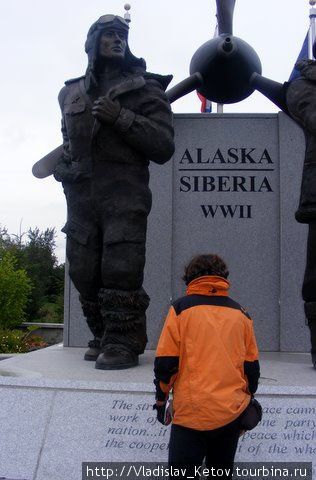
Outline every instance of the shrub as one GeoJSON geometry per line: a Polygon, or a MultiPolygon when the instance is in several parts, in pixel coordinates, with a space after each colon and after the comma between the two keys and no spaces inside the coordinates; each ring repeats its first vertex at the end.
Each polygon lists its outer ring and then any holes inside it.
{"type": "Polygon", "coordinates": [[[24,353],[28,351],[27,346],[23,341],[23,337],[26,336],[24,332],[17,330],[2,330],[0,333],[0,353],[24,353]]]}
{"type": "Polygon", "coordinates": [[[29,352],[43,348],[47,347],[48,345],[48,343],[41,337],[37,335],[31,335],[29,336],[23,340],[23,342],[26,346],[28,352],[29,352]]]}
{"type": "Polygon", "coordinates": [[[4,329],[17,327],[25,318],[25,313],[29,295],[32,289],[31,283],[25,270],[15,268],[17,261],[13,255],[13,254],[7,251],[0,251],[0,328],[4,329]]]}
{"type": "Polygon", "coordinates": [[[43,348],[47,347],[48,345],[43,339],[42,337],[36,335],[32,335],[32,331],[36,329],[36,326],[29,326],[26,333],[20,330],[0,330],[0,353],[24,353],[43,348]]]}
{"type": "Polygon", "coordinates": [[[36,320],[37,322],[46,323],[63,323],[63,296],[56,297],[55,303],[47,302],[41,306],[38,312],[38,317],[36,320]]]}

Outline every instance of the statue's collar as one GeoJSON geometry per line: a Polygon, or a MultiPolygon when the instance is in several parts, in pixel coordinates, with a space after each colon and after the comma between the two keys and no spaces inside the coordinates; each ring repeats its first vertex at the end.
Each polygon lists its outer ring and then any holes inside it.
{"type": "MultiPolygon", "coordinates": [[[[108,96],[112,99],[116,98],[121,95],[128,92],[142,88],[146,82],[143,76],[140,73],[134,74],[122,72],[121,79],[112,86],[107,93],[107,97],[108,96]]],[[[86,75],[85,80],[85,89],[87,93],[91,93],[89,91],[90,84],[91,84],[89,75],[86,75]]]]}
{"type": "Polygon", "coordinates": [[[136,90],[142,88],[145,84],[146,82],[143,76],[139,74],[132,74],[126,75],[128,74],[123,74],[122,79],[122,81],[109,90],[108,95],[111,99],[113,99],[125,93],[136,90]]]}
{"type": "Polygon", "coordinates": [[[315,60],[307,59],[303,59],[305,60],[300,60],[296,63],[295,68],[300,72],[301,76],[308,80],[315,81],[316,81],[316,62],[315,60]]]}

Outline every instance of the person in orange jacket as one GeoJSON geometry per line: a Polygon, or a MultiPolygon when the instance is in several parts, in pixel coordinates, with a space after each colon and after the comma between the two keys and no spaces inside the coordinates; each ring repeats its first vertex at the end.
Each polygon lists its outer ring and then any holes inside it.
{"type": "Polygon", "coordinates": [[[204,460],[207,468],[224,469],[224,478],[231,478],[234,459],[241,430],[240,418],[257,389],[260,372],[257,346],[251,318],[243,308],[228,296],[229,286],[227,266],[219,256],[210,254],[195,256],[186,267],[183,279],[187,286],[187,295],[173,302],[168,313],[157,347],[154,370],[155,375],[157,419],[166,425],[165,410],[170,390],[173,390],[173,415],[169,448],[169,465],[183,465],[194,468],[189,475],[198,476],[198,468],[204,460]]]}

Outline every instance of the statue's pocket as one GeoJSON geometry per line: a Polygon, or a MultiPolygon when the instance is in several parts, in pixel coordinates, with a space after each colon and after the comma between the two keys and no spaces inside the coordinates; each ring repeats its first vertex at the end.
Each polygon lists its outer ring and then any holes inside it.
{"type": "Polygon", "coordinates": [[[74,240],[78,243],[82,245],[87,245],[89,239],[89,235],[90,235],[89,231],[81,225],[76,222],[72,220],[68,220],[64,227],[60,230],[67,235],[67,240],[69,236],[70,240],[74,240]]]}
{"type": "Polygon", "coordinates": [[[130,215],[123,216],[119,216],[115,218],[112,218],[104,232],[103,239],[103,244],[108,245],[121,243],[142,244],[146,243],[146,236],[147,216],[143,214],[139,215],[132,215],[130,212],[130,215]]]}
{"type": "Polygon", "coordinates": [[[316,218],[316,164],[312,162],[309,162],[304,164],[302,176],[301,191],[298,210],[296,211],[295,216],[296,220],[301,223],[307,223],[315,222],[316,218]]]}
{"type": "Polygon", "coordinates": [[[83,103],[73,103],[64,105],[64,111],[66,128],[67,132],[69,138],[78,137],[86,134],[87,127],[87,123],[85,117],[86,105],[83,103]]]}
{"type": "Polygon", "coordinates": [[[86,106],[85,104],[80,102],[81,103],[75,103],[65,104],[64,109],[64,113],[67,115],[73,116],[78,114],[84,112],[86,108],[86,106]]]}

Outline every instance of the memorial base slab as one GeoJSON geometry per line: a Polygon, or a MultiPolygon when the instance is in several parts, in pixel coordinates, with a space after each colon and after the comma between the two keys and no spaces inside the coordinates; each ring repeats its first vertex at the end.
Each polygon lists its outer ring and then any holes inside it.
{"type": "MultiPolygon", "coordinates": [[[[157,423],[152,407],[154,400],[152,378],[154,351],[148,351],[142,356],[138,367],[121,371],[102,371],[94,369],[94,363],[82,361],[85,349],[64,347],[56,345],[43,350],[13,357],[0,362],[0,400],[1,404],[0,477],[21,480],[79,480],[82,474],[82,462],[163,462],[167,460],[169,429],[157,423]]],[[[264,409],[263,419],[257,428],[241,437],[238,446],[236,461],[243,462],[315,462],[316,446],[316,372],[313,368],[308,354],[269,353],[261,354],[261,379],[257,397],[264,409]]],[[[314,463],[314,480],[316,475],[314,463]]]]}

